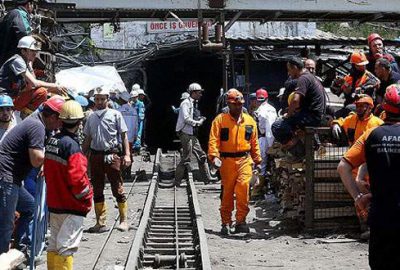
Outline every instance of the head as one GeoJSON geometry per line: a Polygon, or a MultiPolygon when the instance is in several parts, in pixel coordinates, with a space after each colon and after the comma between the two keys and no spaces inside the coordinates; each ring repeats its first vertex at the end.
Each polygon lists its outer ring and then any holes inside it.
{"type": "Polygon", "coordinates": [[[386,88],[386,91],[384,97],[383,108],[385,111],[387,115],[388,119],[394,119],[398,122],[400,118],[400,85],[398,84],[392,84],[386,88]]]}
{"type": "Polygon", "coordinates": [[[34,2],[37,2],[34,0],[18,0],[16,1],[18,6],[22,6],[26,9],[28,13],[32,13],[34,9],[34,2]]]}
{"type": "Polygon", "coordinates": [[[353,52],[350,57],[350,63],[351,63],[353,68],[357,71],[364,72],[366,69],[366,65],[369,63],[367,59],[365,54],[363,52],[355,51],[357,52],[353,52]]]}
{"type": "Polygon", "coordinates": [[[383,41],[382,37],[379,34],[373,33],[368,36],[368,44],[370,51],[374,56],[377,55],[382,55],[383,53],[383,41]]]}
{"type": "Polygon", "coordinates": [[[376,60],[375,65],[375,73],[378,78],[382,80],[387,80],[387,79],[391,72],[391,67],[390,63],[387,59],[383,58],[380,58],[376,60]]]}
{"type": "Polygon", "coordinates": [[[361,97],[355,101],[356,109],[356,113],[359,119],[362,120],[370,116],[372,112],[374,105],[373,101],[371,97],[367,95],[361,97]]]}
{"type": "Polygon", "coordinates": [[[264,102],[268,100],[268,93],[265,89],[261,88],[256,91],[256,96],[257,104],[260,105],[264,102]]]}
{"type": "Polygon", "coordinates": [[[226,93],[227,97],[227,103],[229,108],[229,112],[234,118],[238,118],[241,114],[244,101],[244,99],[243,94],[236,89],[232,88],[226,93]]]}
{"type": "Polygon", "coordinates": [[[68,130],[74,133],[78,130],[81,121],[84,117],[83,109],[79,103],[73,100],[68,100],[70,101],[65,102],[62,107],[59,116],[62,122],[62,126],[68,130]]]}
{"type": "Polygon", "coordinates": [[[10,97],[6,95],[0,95],[0,123],[8,123],[12,120],[13,114],[13,109],[14,105],[12,100],[11,97],[10,97]]]}
{"type": "Polygon", "coordinates": [[[306,60],[304,64],[305,67],[310,73],[315,74],[316,70],[316,64],[314,60],[312,59],[306,59],[306,60]]]}
{"type": "Polygon", "coordinates": [[[202,96],[204,90],[201,86],[201,85],[197,83],[194,83],[190,84],[187,90],[190,95],[190,97],[194,99],[195,100],[200,100],[200,99],[202,96]]]}
{"type": "Polygon", "coordinates": [[[119,99],[119,103],[122,104],[126,104],[130,101],[131,97],[131,96],[127,91],[123,91],[125,92],[122,92],[118,95],[119,99]]]}
{"type": "Polygon", "coordinates": [[[181,98],[179,99],[183,100],[189,98],[190,96],[188,92],[184,92],[181,94],[181,98]]]}
{"type": "Polygon", "coordinates": [[[107,108],[108,103],[110,95],[109,91],[104,87],[99,87],[95,89],[94,96],[95,108],[98,110],[102,110],[107,108]]]}
{"type": "Polygon", "coordinates": [[[303,61],[298,57],[292,57],[288,59],[287,64],[288,75],[293,79],[295,79],[299,78],[303,70],[304,66],[303,61]]]}
{"type": "Polygon", "coordinates": [[[45,102],[43,104],[43,108],[41,112],[42,117],[46,130],[52,131],[57,129],[61,127],[62,124],[59,118],[59,115],[63,105],[64,105],[65,101],[61,96],[56,96],[52,97],[45,102]]]}
{"type": "Polygon", "coordinates": [[[131,95],[131,101],[134,103],[136,103],[137,99],[138,101],[138,96],[139,96],[137,91],[135,90],[134,90],[130,93],[131,95]]]}
{"type": "Polygon", "coordinates": [[[21,56],[27,61],[32,63],[35,59],[37,54],[41,49],[41,44],[35,40],[32,36],[25,36],[20,39],[18,43],[17,48],[20,49],[21,56]]]}

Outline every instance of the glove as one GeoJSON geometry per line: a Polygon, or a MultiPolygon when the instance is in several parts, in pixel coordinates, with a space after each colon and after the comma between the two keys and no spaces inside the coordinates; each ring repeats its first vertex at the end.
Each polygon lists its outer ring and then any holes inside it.
{"type": "Polygon", "coordinates": [[[338,124],[334,124],[332,127],[332,134],[335,139],[339,140],[341,136],[342,131],[341,127],[338,124]]]}

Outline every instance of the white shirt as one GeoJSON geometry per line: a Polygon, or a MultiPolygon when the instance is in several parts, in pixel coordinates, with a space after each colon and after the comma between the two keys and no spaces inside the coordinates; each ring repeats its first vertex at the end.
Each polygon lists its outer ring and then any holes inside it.
{"type": "Polygon", "coordinates": [[[264,101],[254,113],[257,118],[259,132],[265,136],[267,140],[267,144],[269,148],[273,143],[274,139],[271,129],[272,124],[276,121],[277,115],[276,109],[266,101],[264,101]]]}
{"type": "Polygon", "coordinates": [[[133,144],[134,138],[137,134],[138,128],[138,113],[136,109],[132,107],[129,103],[126,103],[121,106],[117,109],[122,115],[124,119],[127,126],[128,131],[127,132],[128,141],[133,144]]]}
{"type": "Polygon", "coordinates": [[[194,99],[190,97],[184,100],[183,100],[180,106],[178,118],[176,126],[176,131],[178,132],[180,131],[190,135],[193,135],[193,127],[198,125],[199,123],[200,122],[193,119],[194,103],[193,105],[194,99]]]}

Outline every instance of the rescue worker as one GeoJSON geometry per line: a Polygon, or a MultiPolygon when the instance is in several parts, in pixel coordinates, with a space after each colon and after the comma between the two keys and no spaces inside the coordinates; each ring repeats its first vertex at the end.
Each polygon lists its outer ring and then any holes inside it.
{"type": "Polygon", "coordinates": [[[225,235],[232,233],[249,233],[249,228],[246,222],[246,217],[249,211],[249,186],[253,171],[252,167],[253,163],[260,169],[259,165],[262,161],[257,135],[257,127],[256,123],[252,117],[242,111],[244,100],[242,93],[235,89],[230,89],[227,93],[227,101],[229,108],[229,112],[220,114],[213,120],[209,140],[208,158],[216,167],[220,167],[220,172],[222,179],[222,197],[220,211],[222,223],[221,234],[225,235]],[[236,223],[233,228],[232,217],[232,212],[234,209],[234,196],[236,196],[236,223]]]}
{"type": "Polygon", "coordinates": [[[296,135],[296,129],[303,129],[307,126],[316,127],[320,126],[326,107],[326,98],[325,91],[320,81],[313,75],[306,70],[301,59],[297,57],[293,57],[288,60],[287,65],[288,72],[291,78],[298,81],[294,92],[292,100],[289,104],[287,113],[283,115],[283,118],[274,122],[271,129],[276,141],[280,143],[296,158],[303,158],[305,154],[304,146],[296,135]]]}
{"type": "Polygon", "coordinates": [[[15,55],[8,59],[0,69],[0,93],[9,95],[14,101],[15,110],[19,111],[25,115],[25,116],[30,114],[40,106],[47,98],[47,92],[62,95],[66,94],[66,88],[56,84],[46,82],[36,79],[32,68],[32,64],[36,57],[36,53],[40,50],[40,44],[31,36],[26,36],[21,38],[18,44],[18,48],[20,49],[20,53],[15,55]]]}
{"type": "Polygon", "coordinates": [[[46,146],[44,165],[44,174],[47,185],[47,203],[50,214],[50,236],[47,251],[47,269],[52,270],[59,270],[57,269],[69,270],[73,270],[73,256],[76,252],[83,233],[83,224],[84,218],[91,209],[93,193],[87,173],[87,160],[80,148],[77,132],[84,116],[82,108],[76,101],[68,100],[62,107],[59,118],[62,120],[62,127],[61,132],[57,134],[49,140],[46,146]]]}
{"type": "Polygon", "coordinates": [[[192,170],[190,166],[192,151],[198,162],[198,166],[205,183],[216,180],[211,175],[206,154],[203,150],[197,137],[197,128],[203,124],[206,118],[201,116],[199,110],[195,107],[195,103],[201,99],[204,90],[199,83],[193,83],[189,85],[187,92],[191,95],[189,97],[181,102],[176,127],[176,131],[181,143],[182,149],[182,154],[181,159],[176,169],[175,181],[175,185],[179,186],[185,175],[185,169],[192,170]]]}
{"type": "Polygon", "coordinates": [[[20,39],[25,36],[30,35],[32,31],[31,22],[30,16],[34,9],[34,0],[16,0],[17,7],[9,12],[7,14],[4,18],[0,24],[0,40],[3,40],[0,44],[0,66],[2,66],[7,59],[18,53],[17,45],[20,39]]]}
{"type": "Polygon", "coordinates": [[[376,104],[381,104],[387,87],[390,85],[398,83],[400,80],[400,74],[397,72],[393,71],[390,61],[384,58],[380,58],[376,60],[375,65],[375,72],[376,76],[380,79],[380,83],[379,87],[376,92],[376,104]]]}
{"type": "Polygon", "coordinates": [[[400,240],[400,184],[399,180],[400,170],[400,127],[399,123],[400,115],[400,86],[397,84],[388,87],[385,94],[383,106],[387,115],[384,125],[367,130],[345,154],[338,166],[338,171],[343,183],[355,202],[355,206],[360,210],[362,218],[367,218],[370,229],[369,252],[369,264],[372,270],[382,269],[393,270],[398,269],[400,264],[400,256],[398,256],[398,244],[400,240]],[[371,193],[367,194],[362,193],[352,178],[352,169],[357,167],[366,162],[370,179],[371,193]]]}
{"type": "Polygon", "coordinates": [[[375,75],[376,75],[375,70],[375,66],[376,60],[380,58],[384,58],[388,60],[390,63],[391,69],[395,72],[400,72],[400,70],[396,61],[392,54],[386,52],[385,47],[384,49],[383,39],[379,34],[375,33],[371,33],[367,38],[369,50],[366,54],[366,57],[369,63],[367,65],[366,69],[375,75]]]}
{"type": "MultiPolygon", "coordinates": [[[[22,182],[26,177],[32,168],[38,168],[43,164],[44,158],[44,147],[46,132],[54,130],[60,127],[59,113],[63,102],[53,99],[44,103],[42,111],[38,113],[36,117],[29,117],[10,130],[3,140],[0,146],[0,199],[0,235],[0,253],[7,252],[13,229],[15,214],[22,182]]],[[[29,213],[24,220],[19,219],[21,228],[28,227],[29,223],[33,216],[33,213],[29,213]],[[20,222],[25,222],[22,226],[20,222]]]]}
{"type": "Polygon", "coordinates": [[[261,170],[259,176],[259,183],[252,189],[251,197],[255,197],[264,195],[263,189],[266,183],[267,171],[267,157],[268,149],[273,145],[274,139],[271,129],[272,124],[276,121],[277,115],[276,109],[268,103],[268,92],[264,89],[257,89],[256,94],[257,102],[259,107],[257,109],[254,114],[256,118],[258,129],[258,139],[262,160],[261,166],[261,170]]]}
{"type": "Polygon", "coordinates": [[[16,124],[13,117],[13,109],[14,105],[12,100],[9,96],[5,95],[0,95],[0,144],[4,137],[16,124]]]}
{"type": "MultiPolygon", "coordinates": [[[[137,135],[138,125],[138,112],[132,107],[130,103],[131,95],[126,91],[125,91],[121,93],[120,92],[119,97],[120,105],[118,109],[121,113],[124,119],[127,126],[128,132],[127,130],[127,135],[129,143],[129,149],[132,149],[137,135]]],[[[124,178],[126,179],[130,179],[131,175],[131,166],[128,166],[124,172],[124,178]]],[[[132,151],[130,151],[131,157],[131,161],[132,159],[132,151]]]]}
{"type": "Polygon", "coordinates": [[[140,153],[140,151],[142,143],[142,137],[144,128],[145,112],[145,107],[144,103],[140,100],[139,99],[139,92],[137,91],[141,90],[139,85],[135,84],[132,88],[133,89],[137,89],[138,86],[140,88],[137,90],[132,90],[131,94],[132,100],[132,105],[137,112],[138,116],[138,127],[136,137],[133,146],[133,151],[135,151],[135,153],[140,153]]]}
{"type": "Polygon", "coordinates": [[[379,86],[380,81],[371,72],[366,69],[366,65],[369,63],[364,53],[357,51],[352,53],[350,58],[350,62],[352,66],[350,73],[343,78],[339,78],[335,79],[331,88],[332,92],[338,96],[343,93],[345,100],[344,104],[344,108],[335,113],[336,118],[342,117],[346,117],[351,111],[354,111],[354,106],[353,104],[356,99],[356,96],[360,94],[367,94],[373,98],[375,97],[374,93],[379,86]]]}
{"type": "Polygon", "coordinates": [[[91,181],[93,186],[96,220],[96,224],[88,230],[89,232],[98,233],[104,232],[108,230],[106,226],[106,207],[104,195],[105,175],[110,183],[113,195],[116,199],[118,205],[120,217],[120,225],[116,228],[124,232],[129,229],[127,221],[127,204],[123,186],[123,180],[121,176],[121,170],[131,165],[129,142],[127,135],[128,130],[125,122],[120,112],[116,110],[108,108],[109,92],[105,87],[100,87],[95,89],[94,97],[96,109],[87,119],[84,128],[85,139],[83,145],[83,149],[84,153],[89,154],[91,181]]]}

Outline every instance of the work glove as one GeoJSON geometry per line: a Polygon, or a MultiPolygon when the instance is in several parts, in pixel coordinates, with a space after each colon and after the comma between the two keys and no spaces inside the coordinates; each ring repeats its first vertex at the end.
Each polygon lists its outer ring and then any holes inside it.
{"type": "Polygon", "coordinates": [[[335,139],[339,140],[341,136],[342,131],[341,127],[338,124],[334,124],[332,127],[332,134],[335,139]]]}

